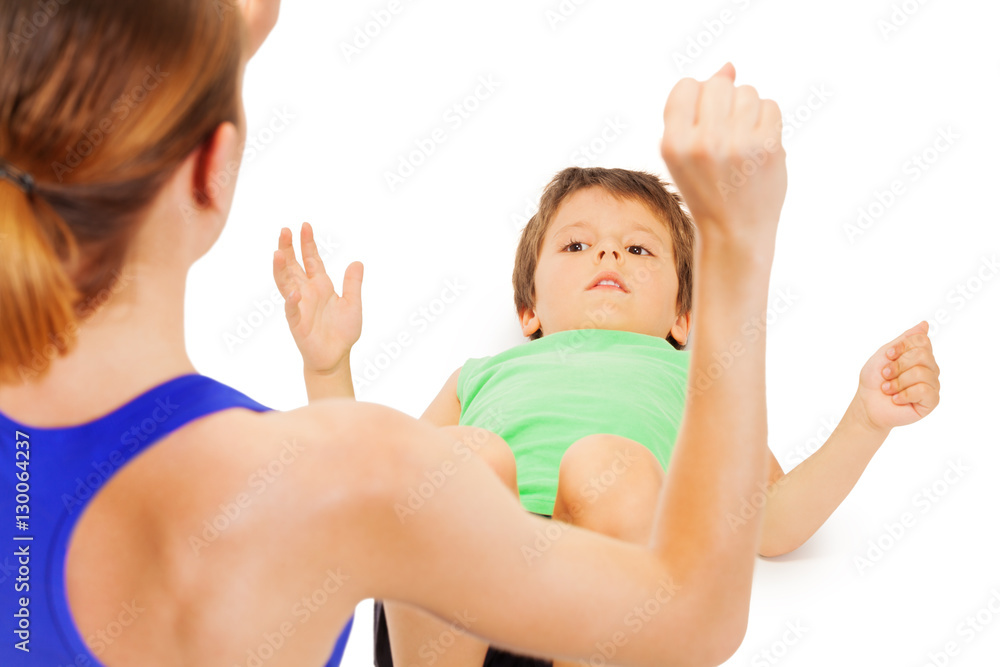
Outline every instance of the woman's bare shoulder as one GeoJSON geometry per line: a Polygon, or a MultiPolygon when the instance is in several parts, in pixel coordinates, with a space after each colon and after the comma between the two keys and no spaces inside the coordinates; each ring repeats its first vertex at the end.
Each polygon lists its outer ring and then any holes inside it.
{"type": "Polygon", "coordinates": [[[241,408],[228,409],[193,422],[177,433],[177,441],[170,445],[170,456],[189,459],[206,475],[216,476],[230,471],[237,476],[250,470],[288,468],[304,480],[312,475],[350,479],[366,468],[376,465],[390,465],[394,456],[390,451],[397,432],[416,422],[413,418],[389,407],[346,399],[325,399],[293,410],[258,412],[241,408]],[[298,462],[308,463],[299,469],[298,462]]]}

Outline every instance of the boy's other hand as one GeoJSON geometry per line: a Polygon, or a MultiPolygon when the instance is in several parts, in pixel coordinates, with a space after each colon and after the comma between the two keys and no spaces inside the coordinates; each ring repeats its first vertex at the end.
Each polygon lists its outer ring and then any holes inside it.
{"type": "Polygon", "coordinates": [[[292,231],[286,227],[280,231],[278,249],[273,256],[273,271],[276,284],[285,301],[285,312],[289,327],[303,359],[305,371],[322,375],[334,372],[349,360],[350,350],[360,337],[362,324],[361,289],[364,266],[359,262],[352,262],[344,273],[343,296],[338,296],[326,271],[315,242],[311,225],[303,223],[300,237],[305,271],[298,263],[292,243],[292,231]]]}
{"type": "Polygon", "coordinates": [[[884,345],[870,358],[861,370],[858,392],[855,399],[861,408],[861,414],[871,428],[884,431],[918,421],[928,414],[938,405],[940,396],[939,369],[932,352],[930,339],[927,335],[929,323],[922,321],[891,342],[884,345]]]}
{"type": "Polygon", "coordinates": [[[773,247],[777,224],[787,187],[785,152],[781,144],[782,123],[779,107],[773,100],[759,98],[757,91],[749,85],[734,86],[735,70],[731,63],[727,63],[705,83],[686,77],[677,82],[669,94],[664,111],[664,132],[661,144],[661,152],[671,176],[697,225],[699,233],[716,232],[724,238],[739,239],[757,245],[766,243],[773,247]]]}

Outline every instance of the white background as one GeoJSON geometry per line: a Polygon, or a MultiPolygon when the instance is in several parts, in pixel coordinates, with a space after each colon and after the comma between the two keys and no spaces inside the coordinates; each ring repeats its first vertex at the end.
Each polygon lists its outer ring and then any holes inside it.
{"type": "MultiPolygon", "coordinates": [[[[1000,611],[1000,564],[996,342],[1000,280],[983,263],[1000,252],[995,195],[998,175],[996,3],[966,1],[907,3],[898,30],[883,34],[895,6],[887,1],[812,3],[777,0],[710,3],[594,0],[560,5],[570,14],[553,25],[559,2],[468,3],[451,0],[408,2],[350,62],[342,50],[387,2],[326,3],[285,0],[278,26],[246,72],[245,97],[249,133],[262,145],[244,164],[229,224],[217,246],[191,270],[185,327],[195,366],[278,410],[305,404],[299,358],[280,309],[262,305],[272,297],[271,256],[281,227],[309,221],[331,246],[325,260],[339,290],[345,265],[357,258],[365,263],[363,334],[351,357],[356,377],[368,367],[371,381],[357,395],[418,417],[452,371],[470,357],[489,355],[523,341],[514,316],[510,278],[517,235],[554,172],[582,160],[581,145],[601,150],[589,164],[666,172],[658,153],[665,96],[680,77],[708,78],[727,59],[736,64],[737,84],[750,83],[785,112],[789,186],[780,226],[770,292],[793,294],[792,306],[771,312],[768,334],[769,444],[787,471],[797,448],[816,448],[852,398],[861,366],[875,350],[924,318],[929,320],[942,386],[941,405],[925,420],[893,432],[846,501],[806,545],[785,557],[758,561],[749,628],[742,648],[726,665],[923,665],[954,640],[959,654],[938,657],[937,665],[996,665],[1000,655],[1000,613],[984,611],[985,627],[971,635],[959,625],[990,602],[1000,611]],[[384,178],[437,127],[447,139],[393,192],[384,178]],[[898,178],[906,189],[853,243],[844,229],[898,178]],[[481,76],[499,84],[457,128],[445,118],[449,108],[474,93],[481,76]],[[448,280],[462,285],[457,298],[430,321],[419,310],[434,307],[448,280]],[[917,521],[896,539],[886,529],[908,511],[917,521]],[[906,162],[927,150],[935,161],[915,177],[906,162]],[[885,547],[870,567],[858,567],[872,540],[885,547]],[[940,129],[958,136],[942,153],[931,148],[940,129]],[[295,116],[279,133],[266,131],[278,111],[295,116]],[[935,503],[919,505],[914,497],[937,482],[935,503]],[[597,141],[609,121],[622,128],[610,143],[597,141]],[[952,462],[968,468],[953,484],[943,481],[952,462]],[[410,334],[410,344],[389,355],[399,334],[410,334]],[[795,622],[805,629],[797,639],[785,630],[795,622]],[[677,63],[689,46],[692,63],[677,63]]],[[[371,602],[360,605],[345,664],[371,665],[371,602]]]]}

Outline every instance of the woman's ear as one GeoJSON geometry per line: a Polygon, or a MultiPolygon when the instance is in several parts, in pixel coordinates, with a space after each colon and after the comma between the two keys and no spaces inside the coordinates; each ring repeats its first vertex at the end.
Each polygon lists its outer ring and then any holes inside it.
{"type": "Polygon", "coordinates": [[[189,240],[191,256],[195,259],[202,256],[214,243],[222,232],[232,204],[243,148],[236,126],[228,122],[219,125],[211,135],[188,155],[172,176],[169,187],[171,202],[164,205],[179,208],[187,231],[196,233],[186,235],[189,240]]]}
{"type": "Polygon", "coordinates": [[[195,161],[191,183],[192,195],[199,206],[212,209],[223,214],[228,214],[232,201],[242,156],[239,133],[235,125],[228,121],[220,124],[193,154],[195,161]]]}
{"type": "Polygon", "coordinates": [[[225,222],[232,203],[238,171],[240,167],[242,146],[236,127],[231,123],[227,122],[219,125],[209,137],[190,153],[172,176],[172,191],[186,223],[192,223],[200,218],[211,217],[220,226],[225,222]]]}

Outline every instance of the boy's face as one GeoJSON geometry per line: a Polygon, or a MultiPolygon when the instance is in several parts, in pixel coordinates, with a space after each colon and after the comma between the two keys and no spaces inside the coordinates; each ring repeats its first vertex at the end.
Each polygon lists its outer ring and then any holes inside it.
{"type": "Polygon", "coordinates": [[[589,187],[569,195],[559,207],[543,239],[535,273],[535,306],[520,314],[523,334],[528,337],[540,328],[545,335],[560,331],[590,328],[628,331],[666,338],[669,333],[682,345],[686,342],[690,324],[690,312],[679,317],[676,311],[678,281],[675,269],[670,231],[645,205],[634,200],[618,200],[600,187],[589,187]],[[618,285],[598,285],[603,279],[609,279],[618,285]]]}

